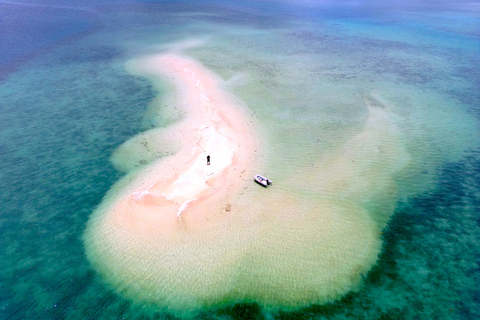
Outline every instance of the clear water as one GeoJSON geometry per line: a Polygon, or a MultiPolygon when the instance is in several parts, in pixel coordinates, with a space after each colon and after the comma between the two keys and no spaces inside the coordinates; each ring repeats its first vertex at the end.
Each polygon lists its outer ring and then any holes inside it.
{"type": "Polygon", "coordinates": [[[162,49],[163,44],[190,39],[205,39],[205,44],[185,51],[227,81],[227,87],[243,101],[261,124],[262,168],[274,181],[277,189],[315,202],[322,187],[319,166],[361,131],[368,116],[364,99],[390,110],[400,131],[401,146],[411,161],[396,172],[390,158],[365,171],[361,181],[350,181],[361,204],[371,212],[394,211],[382,232],[383,247],[376,264],[367,275],[360,289],[332,302],[291,311],[270,312],[254,301],[233,301],[225,307],[203,309],[195,317],[209,319],[311,318],[316,319],[477,319],[480,315],[479,284],[480,237],[478,216],[480,192],[479,155],[480,75],[479,4],[474,1],[454,4],[434,0],[428,7],[405,3],[377,6],[366,1],[353,5],[270,2],[167,2],[115,2],[97,6],[92,2],[76,3],[74,8],[52,0],[30,5],[0,2],[1,21],[0,56],[0,231],[0,319],[172,318],[170,311],[143,305],[141,300],[120,294],[87,260],[82,238],[89,217],[113,184],[122,176],[108,161],[117,146],[151,125],[142,117],[156,94],[148,80],[131,76],[122,68],[129,58],[162,49]],[[381,182],[376,195],[363,196],[358,183],[374,180],[389,170],[395,171],[391,178],[398,191],[395,195],[384,194],[381,182]],[[300,175],[308,181],[300,186],[295,178],[300,175]]]}

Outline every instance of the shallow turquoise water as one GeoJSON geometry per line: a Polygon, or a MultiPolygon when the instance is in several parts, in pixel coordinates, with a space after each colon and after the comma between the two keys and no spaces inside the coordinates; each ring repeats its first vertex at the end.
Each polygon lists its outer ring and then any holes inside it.
{"type": "MultiPolygon", "coordinates": [[[[383,230],[384,246],[377,265],[372,269],[360,290],[328,305],[314,306],[291,313],[282,312],[271,315],[254,303],[240,303],[218,310],[205,310],[198,318],[243,319],[273,317],[289,319],[476,319],[480,314],[478,270],[480,247],[478,224],[480,181],[479,176],[478,121],[480,113],[478,13],[440,6],[435,14],[426,14],[422,8],[328,7],[316,8],[263,3],[230,4],[158,2],[98,7],[86,3],[88,18],[74,10],[66,21],[54,19],[58,12],[43,11],[41,20],[13,20],[28,25],[25,30],[41,30],[38,41],[28,42],[27,36],[11,37],[1,48],[15,46],[15,57],[7,50],[2,52],[0,61],[15,61],[15,69],[4,63],[1,68],[0,99],[0,209],[0,285],[0,319],[170,318],[170,313],[150,310],[115,293],[92,268],[86,258],[81,238],[88,218],[112,184],[121,176],[107,160],[117,146],[145,128],[141,117],[155,94],[148,81],[127,75],[122,66],[129,57],[156,50],[156,46],[178,40],[208,38],[206,44],[186,51],[226,79],[232,79],[230,87],[264,124],[264,139],[270,147],[262,156],[271,175],[282,185],[283,177],[315,162],[318,156],[338,147],[361,127],[366,115],[361,103],[362,97],[373,92],[386,100],[399,118],[398,124],[404,131],[406,146],[413,160],[407,171],[397,177],[400,195],[391,223],[383,230]],[[48,30],[45,21],[55,21],[53,29],[66,28],[66,22],[75,22],[61,34],[48,30]]],[[[0,9],[22,16],[25,7],[0,4],[0,9]]]]}

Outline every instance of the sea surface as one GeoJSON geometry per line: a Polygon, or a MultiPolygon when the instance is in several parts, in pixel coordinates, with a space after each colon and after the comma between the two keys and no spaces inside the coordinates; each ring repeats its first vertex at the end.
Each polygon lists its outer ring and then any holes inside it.
{"type": "Polygon", "coordinates": [[[377,260],[360,287],[323,305],[317,304],[293,310],[270,310],[255,301],[234,301],[219,308],[205,308],[193,316],[200,319],[480,319],[480,7],[479,1],[391,1],[386,4],[369,1],[241,1],[81,1],[0,1],[0,319],[174,319],[178,314],[142,304],[142,300],[120,293],[85,257],[84,234],[88,219],[112,185],[123,176],[109,161],[116,148],[133,136],[155,126],[167,126],[171,120],[166,115],[164,123],[151,122],[146,112],[155,96],[169,94],[167,85],[162,93],[155,90],[149,81],[126,73],[124,64],[132,58],[164,50],[180,43],[198,43],[184,50],[184,54],[197,60],[225,80],[225,87],[246,105],[259,123],[261,171],[273,180],[275,189],[315,202],[322,189],[319,165],[348,146],[348,141],[363,130],[371,106],[388,111],[395,126],[395,140],[387,147],[398,149],[409,161],[399,166],[394,159],[382,158],[384,144],[372,139],[363,142],[367,148],[378,150],[373,156],[359,152],[356,159],[365,166],[352,183],[360,195],[364,187],[381,186],[388,172],[388,188],[395,186],[395,192],[376,191],[370,196],[359,196],[362,206],[375,213],[381,212],[388,223],[380,222],[382,247],[377,260]]]}

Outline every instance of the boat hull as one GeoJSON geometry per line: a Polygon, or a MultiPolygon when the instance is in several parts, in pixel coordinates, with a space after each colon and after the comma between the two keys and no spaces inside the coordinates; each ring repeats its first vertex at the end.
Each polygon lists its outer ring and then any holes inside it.
{"type": "Polygon", "coordinates": [[[267,187],[272,184],[272,181],[262,176],[257,174],[254,179],[255,181],[256,182],[264,187],[267,187]]]}

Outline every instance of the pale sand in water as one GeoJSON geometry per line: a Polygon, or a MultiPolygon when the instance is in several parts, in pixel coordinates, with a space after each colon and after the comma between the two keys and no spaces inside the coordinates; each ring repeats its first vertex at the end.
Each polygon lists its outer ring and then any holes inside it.
{"type": "MultiPolygon", "coordinates": [[[[392,160],[405,157],[396,129],[386,110],[368,105],[370,115],[363,130],[346,144],[343,155],[332,155],[314,172],[298,173],[292,182],[300,185],[292,192],[279,186],[266,190],[253,184],[254,169],[259,167],[256,156],[258,150],[253,120],[236,98],[221,90],[221,80],[198,63],[186,57],[169,53],[149,56],[132,62],[127,67],[130,72],[151,79],[155,85],[160,77],[171,81],[177,92],[170,102],[177,108],[182,119],[167,128],[149,130],[128,141],[115,153],[113,161],[118,168],[131,171],[110,190],[89,221],[84,237],[87,256],[94,266],[114,289],[135,301],[154,305],[180,316],[192,316],[202,308],[220,306],[238,301],[254,301],[264,308],[277,309],[291,309],[333,301],[350,291],[358,289],[363,277],[375,263],[381,246],[379,232],[393,210],[378,214],[368,210],[368,200],[385,197],[388,207],[396,201],[390,190],[384,195],[382,185],[391,185],[391,178],[404,164],[392,160]],[[173,154],[136,169],[134,164],[170,146],[169,141],[176,145],[173,154]],[[319,181],[315,189],[304,194],[300,191],[305,180],[319,181]],[[211,155],[211,166],[206,163],[206,156],[211,155]]],[[[156,102],[160,109],[165,105],[156,102]]]]}

